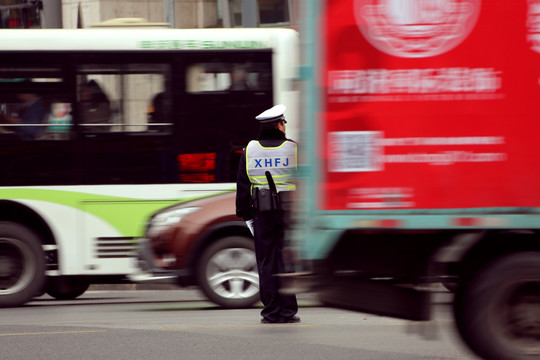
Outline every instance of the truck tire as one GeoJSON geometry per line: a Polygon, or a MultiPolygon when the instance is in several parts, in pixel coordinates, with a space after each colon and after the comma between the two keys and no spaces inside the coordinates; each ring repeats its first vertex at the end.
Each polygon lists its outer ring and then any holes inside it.
{"type": "Polygon", "coordinates": [[[480,270],[465,287],[459,290],[454,303],[454,314],[458,331],[465,342],[475,353],[484,359],[511,360],[540,359],[540,252],[522,252],[505,256],[494,261],[480,270]]]}
{"type": "Polygon", "coordinates": [[[210,246],[202,253],[197,271],[197,281],[203,292],[211,301],[225,308],[245,308],[254,305],[259,299],[259,289],[258,274],[253,239],[241,236],[230,236],[217,241],[210,246]]]}
{"type": "Polygon", "coordinates": [[[88,289],[90,285],[86,279],[82,277],[69,277],[64,276],[60,277],[52,277],[48,279],[46,289],[46,293],[52,297],[58,300],[71,300],[76,298],[80,296],[85,293],[88,289]]]}
{"type": "Polygon", "coordinates": [[[26,227],[16,223],[10,222],[0,222],[0,307],[12,307],[22,305],[34,297],[43,290],[45,279],[45,258],[40,239],[33,231],[26,227]]]}

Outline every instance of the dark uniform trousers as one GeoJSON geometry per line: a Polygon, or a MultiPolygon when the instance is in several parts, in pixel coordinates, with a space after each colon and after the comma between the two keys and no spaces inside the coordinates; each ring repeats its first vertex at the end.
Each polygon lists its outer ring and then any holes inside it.
{"type": "Polygon", "coordinates": [[[283,211],[276,211],[255,212],[254,225],[255,249],[258,267],[260,290],[260,298],[265,307],[261,312],[261,316],[272,322],[277,322],[281,319],[287,319],[295,315],[298,310],[297,300],[295,295],[284,295],[279,292],[280,284],[280,278],[274,275],[286,272],[283,259],[284,237],[284,216],[283,211]]]}

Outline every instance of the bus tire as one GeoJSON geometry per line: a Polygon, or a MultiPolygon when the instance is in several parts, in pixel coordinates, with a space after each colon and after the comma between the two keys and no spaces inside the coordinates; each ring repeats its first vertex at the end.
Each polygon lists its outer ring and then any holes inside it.
{"type": "Polygon", "coordinates": [[[258,273],[253,239],[242,236],[229,236],[215,242],[203,251],[197,270],[197,281],[203,292],[210,300],[224,308],[245,308],[250,307],[259,301],[259,290],[258,273]]]}
{"type": "Polygon", "coordinates": [[[80,296],[86,292],[91,284],[83,277],[70,277],[62,276],[60,277],[50,277],[47,282],[46,293],[52,297],[58,300],[72,300],[80,296]]]}
{"type": "Polygon", "coordinates": [[[454,314],[458,331],[465,343],[478,355],[484,359],[510,360],[540,359],[540,343],[538,339],[540,331],[540,252],[522,252],[504,256],[494,261],[480,270],[465,287],[458,290],[454,305],[454,314]]]}
{"type": "Polygon", "coordinates": [[[11,222],[0,222],[0,307],[12,307],[22,305],[34,297],[42,291],[45,281],[45,271],[46,267],[44,254],[39,236],[25,226],[11,222]]]}

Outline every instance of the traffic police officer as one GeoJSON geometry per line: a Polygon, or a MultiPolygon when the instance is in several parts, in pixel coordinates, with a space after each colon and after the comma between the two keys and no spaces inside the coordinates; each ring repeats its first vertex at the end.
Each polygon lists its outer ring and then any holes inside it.
{"type": "Polygon", "coordinates": [[[268,197],[270,185],[265,172],[270,172],[278,193],[294,190],[294,186],[290,183],[292,172],[296,169],[297,159],[296,143],[286,138],[285,133],[286,121],[283,114],[286,109],[285,105],[277,105],[255,117],[261,125],[261,132],[257,140],[250,141],[240,159],[237,181],[236,210],[237,215],[245,220],[254,232],[256,256],[259,276],[260,295],[264,308],[261,312],[262,318],[261,323],[295,323],[301,321],[296,315],[298,308],[295,295],[284,295],[279,292],[279,277],[274,275],[285,272],[283,256],[284,236],[284,211],[273,203],[264,202],[268,197]],[[265,197],[260,196],[267,193],[265,197]]]}

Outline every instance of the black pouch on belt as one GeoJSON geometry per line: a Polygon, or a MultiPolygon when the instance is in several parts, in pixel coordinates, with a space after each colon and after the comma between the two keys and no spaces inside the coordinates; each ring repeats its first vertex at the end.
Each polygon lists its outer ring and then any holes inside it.
{"type": "Polygon", "coordinates": [[[269,184],[270,189],[260,188],[255,187],[253,190],[252,197],[251,199],[254,210],[260,212],[276,210],[281,210],[281,207],[279,195],[277,192],[276,187],[270,172],[267,171],[266,174],[269,184]]]}
{"type": "Polygon", "coordinates": [[[259,188],[253,188],[252,201],[254,210],[261,212],[275,210],[275,201],[269,189],[259,188]]]}

